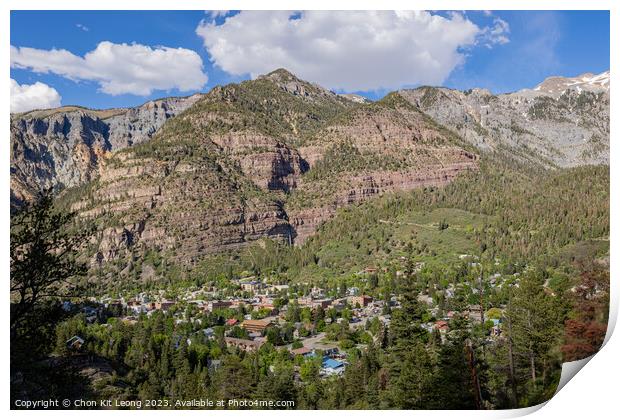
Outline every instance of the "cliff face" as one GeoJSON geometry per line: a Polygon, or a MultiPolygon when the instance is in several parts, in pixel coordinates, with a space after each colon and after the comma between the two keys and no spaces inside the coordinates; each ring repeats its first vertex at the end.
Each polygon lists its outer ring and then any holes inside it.
{"type": "Polygon", "coordinates": [[[331,122],[305,142],[300,151],[310,164],[309,172],[303,177],[288,203],[289,213],[295,233],[295,243],[303,243],[316,229],[321,222],[331,217],[339,207],[357,203],[390,192],[408,190],[421,187],[445,185],[464,171],[476,170],[478,156],[470,150],[452,133],[439,126],[410,104],[400,94],[391,94],[379,102],[353,109],[331,122]]]}
{"type": "Polygon", "coordinates": [[[81,185],[95,178],[99,172],[104,158],[111,152],[149,140],[158,129],[169,119],[186,109],[199,99],[201,95],[196,95],[186,98],[170,98],[149,102],[137,108],[99,111],[75,107],[65,107],[55,110],[37,111],[11,116],[11,206],[17,207],[33,199],[37,192],[49,188],[59,189],[81,185]]]}
{"type": "Polygon", "coordinates": [[[233,132],[221,135],[215,135],[211,137],[211,141],[220,148],[220,151],[231,158],[239,165],[241,172],[260,188],[264,190],[289,192],[296,187],[301,176],[308,168],[308,164],[300,155],[298,151],[290,147],[285,143],[275,138],[250,131],[251,132],[233,132]]]}
{"type": "Polygon", "coordinates": [[[177,149],[175,158],[166,160],[154,159],[128,150],[117,153],[113,161],[86,193],[80,194],[80,200],[71,202],[71,208],[79,213],[82,219],[92,221],[102,226],[95,237],[96,249],[93,262],[101,264],[142,254],[149,250],[156,250],[170,256],[172,260],[183,263],[193,263],[203,255],[237,247],[246,242],[263,237],[272,237],[283,241],[289,237],[289,226],[284,213],[278,202],[261,196],[248,183],[236,182],[234,177],[228,173],[229,169],[220,166],[212,160],[195,159],[177,149]]]}
{"type": "Polygon", "coordinates": [[[423,88],[401,91],[402,96],[438,122],[456,132],[462,138],[483,151],[502,151],[519,160],[551,167],[570,167],[593,164],[609,164],[609,83],[589,85],[558,77],[549,79],[534,89],[525,89],[511,94],[493,95],[486,90],[476,89],[464,92],[443,88],[423,88]]]}
{"type": "Polygon", "coordinates": [[[440,187],[449,183],[456,177],[467,171],[477,169],[477,156],[464,153],[462,161],[453,164],[429,166],[422,169],[416,169],[400,171],[374,171],[368,172],[363,175],[352,175],[348,178],[344,188],[335,194],[330,202],[315,206],[309,205],[305,207],[290,209],[288,214],[295,243],[302,244],[315,233],[321,223],[333,217],[338,208],[357,203],[391,192],[412,190],[418,188],[431,187],[440,187]]]}
{"type": "Polygon", "coordinates": [[[193,264],[206,255],[239,248],[266,236],[287,243],[301,244],[341,207],[353,204],[390,192],[445,185],[464,172],[477,170],[479,155],[489,150],[508,152],[520,159],[548,166],[604,161],[608,148],[608,96],[603,93],[567,92],[556,98],[536,92],[494,96],[485,91],[459,92],[445,89],[425,88],[394,93],[377,102],[370,103],[340,95],[299,79],[282,69],[254,80],[215,88],[206,95],[153,101],[134,109],[101,111],[67,108],[11,116],[11,201],[15,207],[31,199],[37,191],[52,186],[62,191],[58,202],[78,212],[81,222],[98,226],[87,251],[93,266],[112,265],[122,272],[152,250],[178,263],[193,264]],[[590,149],[578,146],[583,143],[598,145],[590,149]]]}
{"type": "Polygon", "coordinates": [[[144,142],[149,140],[166,121],[182,112],[190,107],[200,99],[203,95],[198,94],[188,97],[176,97],[163,99],[154,101],[150,101],[139,107],[129,109],[123,114],[111,117],[105,121],[109,124],[109,136],[108,140],[112,150],[116,150],[144,142]]]}

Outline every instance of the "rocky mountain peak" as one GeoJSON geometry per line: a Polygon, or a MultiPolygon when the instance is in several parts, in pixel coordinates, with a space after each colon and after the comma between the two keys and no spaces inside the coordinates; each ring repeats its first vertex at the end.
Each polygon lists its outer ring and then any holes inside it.
{"type": "Polygon", "coordinates": [[[533,91],[549,95],[555,97],[561,96],[565,91],[570,89],[575,90],[579,93],[582,91],[596,92],[609,91],[610,87],[610,72],[606,71],[597,75],[590,73],[585,73],[575,77],[571,77],[553,76],[546,79],[534,88],[533,91]]]}
{"type": "Polygon", "coordinates": [[[479,97],[489,97],[493,96],[492,92],[490,90],[483,88],[474,88],[464,92],[467,95],[471,95],[479,97]]]}
{"type": "Polygon", "coordinates": [[[274,81],[301,81],[301,79],[297,78],[293,73],[284,68],[278,68],[265,75],[258,76],[259,80],[261,78],[268,79],[274,81]]]}
{"type": "Polygon", "coordinates": [[[345,100],[349,101],[350,99],[342,97],[331,91],[317,84],[306,81],[299,78],[289,71],[283,68],[280,68],[269,73],[258,77],[257,80],[267,80],[273,83],[286,92],[295,96],[312,101],[327,99],[345,100]]]}
{"type": "Polygon", "coordinates": [[[339,96],[351,101],[352,102],[362,104],[367,104],[372,102],[371,100],[363,96],[357,94],[349,93],[345,93],[343,94],[339,94],[339,96]]]}
{"type": "Polygon", "coordinates": [[[609,71],[598,75],[586,74],[575,77],[550,77],[533,89],[525,89],[514,93],[495,95],[485,89],[473,89],[462,91],[444,88],[423,87],[399,91],[408,101],[439,123],[456,132],[459,136],[479,149],[496,151],[509,150],[510,155],[521,161],[541,164],[546,167],[566,167],[607,163],[609,158],[609,71]]]}

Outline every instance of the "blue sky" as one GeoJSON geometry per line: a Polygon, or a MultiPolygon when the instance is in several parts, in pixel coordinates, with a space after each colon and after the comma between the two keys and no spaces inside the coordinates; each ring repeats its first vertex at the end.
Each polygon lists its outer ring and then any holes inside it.
{"type": "Polygon", "coordinates": [[[461,89],[482,87],[498,93],[534,86],[550,75],[572,76],[586,72],[598,73],[609,69],[610,28],[608,12],[577,11],[563,12],[532,11],[496,12],[435,12],[412,16],[395,16],[384,14],[291,14],[234,12],[211,14],[200,11],[12,11],[10,36],[12,89],[22,108],[63,104],[74,104],[97,108],[133,106],[154,98],[208,91],[216,85],[244,80],[278,67],[286,67],[302,77],[341,92],[358,92],[376,100],[390,90],[424,84],[441,85],[461,89]]]}
{"type": "MultiPolygon", "coordinates": [[[[533,87],[545,78],[552,75],[574,76],[588,72],[599,73],[610,69],[610,29],[609,12],[605,11],[537,11],[531,12],[515,11],[496,13],[510,24],[510,42],[500,48],[489,49],[481,48],[472,53],[463,67],[453,72],[445,84],[450,87],[465,89],[475,86],[484,87],[496,93],[510,92],[526,87],[533,87]]],[[[475,14],[471,18],[477,20],[475,14]]]]}

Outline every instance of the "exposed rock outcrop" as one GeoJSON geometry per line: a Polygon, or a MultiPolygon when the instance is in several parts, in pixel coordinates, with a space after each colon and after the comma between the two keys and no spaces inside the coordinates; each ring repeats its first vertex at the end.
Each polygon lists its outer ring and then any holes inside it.
{"type": "Polygon", "coordinates": [[[106,227],[96,234],[98,247],[95,259],[100,264],[137,254],[150,249],[166,253],[177,262],[192,263],[205,254],[237,248],[247,242],[264,237],[271,237],[278,240],[289,240],[290,228],[284,212],[278,203],[255,193],[252,197],[252,186],[238,184],[227,174],[227,170],[210,163],[178,156],[173,160],[160,160],[136,157],[131,151],[117,153],[114,160],[102,173],[96,184],[91,184],[91,190],[71,205],[81,218],[99,221],[106,227]]]}
{"type": "Polygon", "coordinates": [[[339,207],[361,202],[389,192],[404,191],[427,186],[443,186],[463,172],[477,169],[477,155],[463,148],[459,140],[450,132],[437,125],[396,93],[375,104],[355,109],[325,127],[300,148],[300,152],[310,164],[310,171],[301,181],[293,196],[289,216],[296,233],[295,243],[303,243],[316,229],[321,222],[331,217],[339,207]]]}
{"type": "Polygon", "coordinates": [[[168,98],[148,102],[136,108],[99,111],[76,107],[64,107],[54,110],[35,111],[11,116],[11,206],[17,207],[32,199],[39,191],[50,188],[59,189],[81,185],[96,177],[103,163],[103,158],[111,152],[149,140],[166,121],[186,109],[197,101],[202,95],[195,95],[185,98],[168,98]]]}
{"type": "Polygon", "coordinates": [[[465,171],[477,169],[476,157],[470,154],[469,160],[444,166],[440,165],[433,167],[428,167],[423,170],[401,171],[378,171],[361,175],[348,177],[348,190],[346,187],[328,206],[304,208],[290,211],[289,218],[294,234],[294,243],[302,244],[315,233],[321,223],[333,217],[338,208],[357,203],[391,192],[404,191],[426,187],[441,187],[452,181],[456,176],[460,175],[465,171]]]}
{"type": "Polygon", "coordinates": [[[525,89],[511,94],[493,95],[488,90],[476,89],[463,92],[451,89],[426,87],[401,91],[401,95],[435,120],[456,132],[465,140],[483,151],[500,151],[520,160],[550,167],[568,167],[591,164],[609,164],[609,72],[598,76],[584,75],[574,78],[549,78],[534,89],[525,89]]]}
{"type": "Polygon", "coordinates": [[[545,94],[553,97],[556,99],[563,95],[568,90],[574,90],[578,93],[585,91],[596,93],[609,92],[610,86],[610,72],[607,71],[597,75],[591,73],[587,73],[574,77],[553,76],[546,79],[532,90],[541,94],[545,94]]]}
{"type": "Polygon", "coordinates": [[[244,175],[251,179],[256,185],[264,190],[289,192],[296,187],[298,181],[302,174],[308,170],[308,163],[301,157],[297,151],[275,138],[257,133],[247,132],[230,132],[225,134],[212,136],[211,140],[220,147],[222,152],[234,159],[239,165],[244,175]]]}

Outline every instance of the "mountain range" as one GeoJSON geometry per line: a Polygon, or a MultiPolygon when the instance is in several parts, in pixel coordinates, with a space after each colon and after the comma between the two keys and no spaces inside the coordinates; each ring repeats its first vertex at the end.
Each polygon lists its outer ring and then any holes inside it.
{"type": "Polygon", "coordinates": [[[93,265],[128,261],[151,250],[166,254],[173,261],[191,265],[206,255],[239,248],[265,237],[291,244],[302,244],[341,207],[353,205],[390,192],[444,186],[461,174],[478,170],[481,160],[492,158],[514,161],[526,167],[548,170],[586,165],[609,164],[609,71],[599,75],[586,74],[572,78],[550,77],[534,88],[497,96],[484,89],[461,91],[438,87],[423,87],[393,92],[374,102],[356,95],[338,94],[279,69],[257,79],[213,88],[210,92],[182,98],[163,98],[134,108],[99,110],[70,106],[11,115],[11,207],[14,212],[49,187],[58,192],[59,203],[78,213],[80,221],[97,226],[87,251],[93,265]]]}

